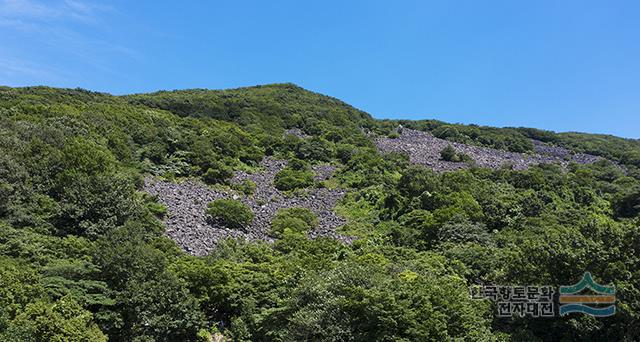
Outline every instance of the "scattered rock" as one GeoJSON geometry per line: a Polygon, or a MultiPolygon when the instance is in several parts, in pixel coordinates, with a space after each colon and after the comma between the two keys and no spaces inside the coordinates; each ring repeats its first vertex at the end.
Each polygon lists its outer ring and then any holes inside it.
{"type": "Polygon", "coordinates": [[[302,139],[309,138],[310,136],[303,132],[301,129],[297,128],[292,128],[285,131],[285,135],[293,135],[297,137],[302,139]]]}
{"type": "MultiPolygon", "coordinates": [[[[145,178],[144,191],[157,196],[160,202],[167,206],[168,214],[165,220],[166,232],[184,250],[194,255],[206,255],[215,247],[220,240],[231,237],[274,242],[268,235],[271,221],[279,209],[294,207],[304,207],[313,211],[318,217],[319,226],[308,234],[310,238],[327,236],[350,244],[355,238],[336,234],[336,229],[346,223],[345,219],[335,214],[333,208],[345,195],[345,190],[320,188],[307,189],[301,194],[288,196],[274,187],[273,182],[276,174],[287,165],[287,161],[268,157],[261,162],[262,171],[254,173],[237,171],[230,182],[238,184],[246,180],[251,180],[257,185],[253,195],[247,196],[231,191],[217,190],[195,180],[189,180],[179,183],[158,180],[152,177],[145,178]],[[220,225],[207,222],[205,211],[208,203],[220,198],[232,198],[240,200],[251,208],[255,216],[251,225],[240,230],[228,228],[220,225]]],[[[558,163],[565,166],[571,161],[583,164],[593,163],[603,159],[592,155],[577,153],[538,141],[534,141],[535,154],[516,153],[452,142],[434,137],[430,133],[404,128],[398,138],[392,139],[384,137],[375,139],[376,147],[383,152],[397,152],[407,154],[412,163],[424,165],[436,171],[449,171],[469,167],[468,163],[441,161],[440,151],[450,144],[458,153],[464,153],[473,159],[478,166],[496,169],[508,164],[518,171],[537,164],[558,163]]],[[[331,165],[314,165],[315,181],[321,181],[330,178],[337,168],[331,165]]],[[[307,137],[300,129],[293,129],[286,132],[302,138],[307,137]]]]}
{"type": "Polygon", "coordinates": [[[313,179],[316,181],[321,181],[329,179],[334,173],[336,171],[336,167],[331,165],[316,165],[311,167],[315,174],[313,179]]]}
{"type": "Polygon", "coordinates": [[[552,156],[566,160],[570,160],[580,164],[587,164],[594,163],[603,159],[605,159],[601,157],[583,153],[575,153],[565,148],[551,145],[538,140],[532,140],[534,146],[535,152],[539,154],[552,156]]]}
{"type": "Polygon", "coordinates": [[[506,165],[516,170],[522,170],[534,165],[556,163],[565,166],[571,161],[583,164],[594,163],[603,158],[586,154],[573,154],[568,150],[548,145],[542,142],[534,142],[536,149],[536,153],[530,154],[510,152],[484,147],[474,146],[453,142],[438,138],[427,132],[403,128],[399,138],[392,139],[384,137],[375,139],[375,144],[380,151],[388,153],[393,152],[407,154],[412,163],[423,165],[437,171],[450,171],[470,167],[467,163],[445,161],[441,159],[440,153],[446,146],[450,145],[459,153],[465,154],[472,158],[477,166],[497,169],[506,165]]]}
{"type": "MultiPolygon", "coordinates": [[[[179,183],[158,180],[151,177],[145,179],[144,191],[158,197],[159,201],[168,207],[168,216],[165,220],[166,234],[178,243],[181,248],[194,255],[206,255],[216,246],[217,242],[228,237],[237,238],[243,237],[249,240],[257,240],[274,241],[268,234],[271,221],[279,208],[304,207],[310,209],[318,216],[319,226],[308,234],[310,238],[325,236],[335,238],[347,243],[353,242],[353,238],[336,234],[336,228],[345,224],[345,220],[335,214],[332,210],[345,194],[345,190],[321,189],[308,189],[303,196],[286,196],[272,185],[276,173],[286,166],[286,161],[266,157],[260,164],[264,171],[250,174],[242,171],[237,171],[230,182],[239,183],[247,179],[256,183],[256,189],[253,195],[245,196],[241,194],[216,190],[196,180],[190,180],[179,183]],[[251,225],[242,230],[238,230],[207,222],[205,212],[208,202],[223,198],[236,198],[250,207],[254,213],[255,217],[251,225]]],[[[329,178],[336,168],[327,164],[313,167],[319,180],[329,178]]]]}

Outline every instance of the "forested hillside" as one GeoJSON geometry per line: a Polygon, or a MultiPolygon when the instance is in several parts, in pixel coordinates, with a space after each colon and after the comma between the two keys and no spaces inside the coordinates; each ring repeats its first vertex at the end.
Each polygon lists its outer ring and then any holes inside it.
{"type": "Polygon", "coordinates": [[[227,90],[185,90],[118,96],[77,89],[0,87],[0,341],[210,341],[216,338],[241,341],[443,341],[447,340],[512,341],[640,340],[640,141],[601,135],[551,132],[526,128],[494,128],[432,121],[379,120],[339,100],[310,92],[289,83],[227,90]],[[598,283],[616,286],[616,315],[600,318],[576,313],[548,318],[499,316],[494,301],[471,299],[469,289],[472,285],[573,285],[589,270],[598,283]]]}

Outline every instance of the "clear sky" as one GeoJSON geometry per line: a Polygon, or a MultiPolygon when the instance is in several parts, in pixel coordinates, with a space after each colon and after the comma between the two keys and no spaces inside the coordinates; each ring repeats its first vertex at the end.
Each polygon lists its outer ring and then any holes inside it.
{"type": "Polygon", "coordinates": [[[527,126],[554,130],[608,133],[640,139],[640,1],[589,0],[481,1],[476,0],[410,1],[239,1],[168,1],[0,0],[0,84],[13,86],[40,85],[84,88],[118,94],[199,87],[215,89],[290,81],[308,89],[337,97],[379,118],[438,119],[445,121],[497,126],[527,126]]]}

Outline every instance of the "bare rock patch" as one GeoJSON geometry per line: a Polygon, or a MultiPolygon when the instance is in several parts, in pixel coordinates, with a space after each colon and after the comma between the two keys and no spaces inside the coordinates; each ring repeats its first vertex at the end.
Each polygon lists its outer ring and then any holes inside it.
{"type": "MultiPolygon", "coordinates": [[[[179,183],[160,180],[150,177],[145,178],[144,191],[158,197],[158,201],[168,207],[168,216],[165,220],[166,234],[177,242],[179,246],[189,253],[196,255],[206,255],[215,247],[218,241],[227,238],[245,238],[249,240],[257,240],[274,241],[268,234],[272,218],[280,208],[304,207],[313,211],[318,216],[319,226],[307,234],[312,238],[324,236],[334,238],[349,243],[354,239],[336,233],[336,229],[346,223],[345,219],[334,213],[333,208],[344,196],[347,191],[338,189],[312,188],[299,195],[288,196],[274,187],[273,182],[276,174],[287,165],[286,161],[266,157],[260,164],[264,171],[253,173],[238,171],[231,180],[232,184],[250,180],[256,184],[256,189],[253,195],[248,196],[232,191],[228,192],[214,189],[199,181],[189,180],[179,183]],[[231,198],[239,200],[251,208],[255,216],[251,225],[242,229],[231,229],[220,225],[207,222],[205,212],[208,202],[222,198],[231,198]]],[[[317,181],[329,178],[336,168],[328,165],[314,166],[317,181]]]]}
{"type": "Polygon", "coordinates": [[[436,171],[450,171],[469,167],[467,163],[445,161],[441,159],[440,152],[446,147],[450,145],[459,153],[463,153],[471,157],[477,166],[495,169],[508,165],[517,170],[522,170],[534,165],[557,163],[565,167],[571,161],[582,164],[595,163],[603,158],[586,154],[572,154],[568,150],[551,146],[541,142],[534,143],[536,147],[536,153],[531,154],[511,152],[453,142],[438,138],[427,132],[403,128],[399,138],[390,138],[384,137],[375,139],[375,144],[380,151],[385,153],[394,152],[406,154],[412,163],[423,165],[436,171]]]}

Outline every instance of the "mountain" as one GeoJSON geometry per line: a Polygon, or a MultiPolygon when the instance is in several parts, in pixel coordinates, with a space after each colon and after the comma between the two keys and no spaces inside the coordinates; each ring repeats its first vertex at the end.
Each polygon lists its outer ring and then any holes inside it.
{"type": "Polygon", "coordinates": [[[640,338],[640,154],[640,141],[605,135],[552,132],[528,128],[500,128],[446,123],[434,120],[379,120],[341,101],[288,83],[223,90],[191,89],[119,96],[78,89],[0,87],[0,340],[180,341],[185,340],[453,340],[634,340],[640,338]],[[490,299],[472,299],[468,292],[481,286],[550,286],[556,289],[578,283],[588,270],[596,283],[615,286],[616,314],[600,319],[583,314],[558,315],[556,302],[552,317],[538,318],[531,311],[504,318],[490,299]]]}
{"type": "Polygon", "coordinates": [[[335,126],[344,126],[351,127],[361,124],[372,124],[373,120],[371,116],[335,98],[308,91],[293,84],[273,84],[268,85],[225,90],[214,90],[198,89],[156,92],[149,94],[130,95],[124,98],[133,104],[141,104],[149,107],[163,109],[183,117],[188,116],[231,121],[244,125],[257,124],[266,128],[283,127],[292,127],[303,124],[309,121],[322,121],[335,126]]]}

